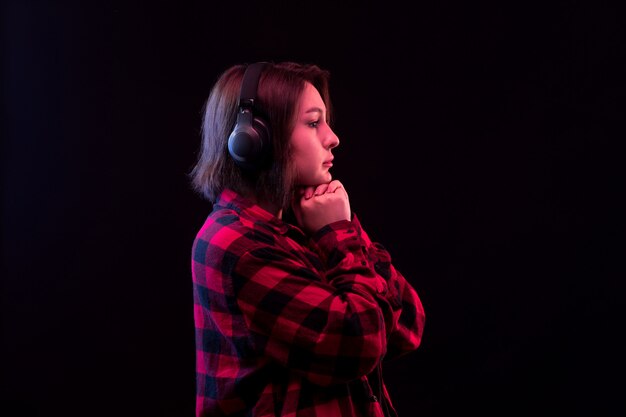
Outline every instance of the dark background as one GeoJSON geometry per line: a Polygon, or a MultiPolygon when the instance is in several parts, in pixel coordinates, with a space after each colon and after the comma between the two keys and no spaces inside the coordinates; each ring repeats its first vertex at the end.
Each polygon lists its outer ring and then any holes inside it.
{"type": "Polygon", "coordinates": [[[194,412],[194,340],[190,254],[192,242],[210,207],[190,190],[187,177],[198,150],[202,106],[217,75],[232,64],[264,60],[308,61],[329,69],[339,138],[334,175],[346,185],[353,208],[371,236],[389,248],[396,266],[420,293],[428,316],[422,345],[416,352],[385,365],[385,378],[401,417],[470,415],[525,416],[620,415],[624,410],[622,319],[624,284],[623,157],[617,145],[624,140],[624,17],[614,5],[597,2],[430,2],[426,3],[300,2],[50,2],[14,0],[2,3],[2,416],[192,416],[194,412]]]}

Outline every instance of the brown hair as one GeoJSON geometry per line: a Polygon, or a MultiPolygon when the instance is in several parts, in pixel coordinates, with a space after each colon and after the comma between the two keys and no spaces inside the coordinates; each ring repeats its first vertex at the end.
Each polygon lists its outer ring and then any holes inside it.
{"type": "Polygon", "coordinates": [[[290,62],[266,64],[259,80],[256,105],[260,112],[268,122],[272,137],[271,144],[271,165],[266,169],[252,173],[239,169],[228,152],[228,138],[235,125],[240,88],[246,65],[234,65],[223,72],[215,83],[203,108],[202,139],[198,159],[190,175],[193,188],[205,198],[214,203],[219,195],[225,188],[229,188],[245,196],[253,195],[260,199],[274,203],[284,208],[289,205],[294,186],[294,168],[291,156],[290,137],[294,127],[298,102],[307,81],[317,88],[326,106],[328,123],[332,114],[329,93],[329,72],[315,65],[290,62]]]}

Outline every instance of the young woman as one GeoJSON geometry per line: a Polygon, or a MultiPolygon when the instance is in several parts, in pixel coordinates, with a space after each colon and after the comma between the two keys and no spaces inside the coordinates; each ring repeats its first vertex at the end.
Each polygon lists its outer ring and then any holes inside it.
{"type": "Polygon", "coordinates": [[[332,180],[333,150],[340,142],[331,127],[331,106],[328,83],[329,73],[315,65],[283,62],[236,65],[221,73],[211,92],[204,108],[201,153],[191,175],[193,187],[209,201],[213,208],[197,235],[192,247],[197,369],[197,416],[319,416],[396,416],[382,378],[381,361],[415,350],[420,345],[425,315],[417,292],[394,267],[384,246],[371,241],[350,207],[348,195],[341,181],[332,180]]]}

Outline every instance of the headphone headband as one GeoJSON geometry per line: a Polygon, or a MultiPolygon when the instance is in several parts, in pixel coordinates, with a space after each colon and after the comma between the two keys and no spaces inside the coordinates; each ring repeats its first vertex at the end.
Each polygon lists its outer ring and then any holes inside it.
{"type": "Polygon", "coordinates": [[[260,76],[262,71],[267,64],[266,62],[257,62],[249,65],[245,70],[240,91],[239,108],[253,108],[256,100],[260,76]]]}

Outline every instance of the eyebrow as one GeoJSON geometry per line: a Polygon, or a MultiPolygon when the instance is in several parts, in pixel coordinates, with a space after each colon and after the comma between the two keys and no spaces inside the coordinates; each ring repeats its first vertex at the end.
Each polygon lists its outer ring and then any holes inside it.
{"type": "Polygon", "coordinates": [[[317,107],[313,107],[305,111],[305,114],[314,112],[323,113],[323,110],[321,108],[317,107]]]}

